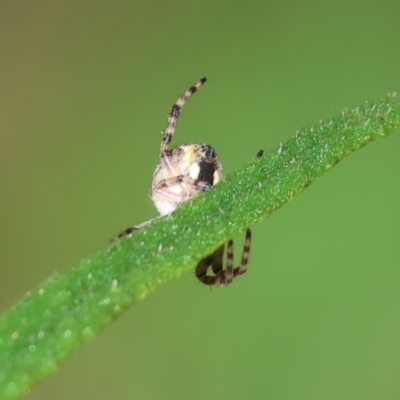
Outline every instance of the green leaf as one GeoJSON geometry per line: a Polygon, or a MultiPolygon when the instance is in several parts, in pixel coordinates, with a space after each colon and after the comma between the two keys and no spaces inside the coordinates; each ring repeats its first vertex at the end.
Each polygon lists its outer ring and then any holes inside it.
{"type": "Polygon", "coordinates": [[[115,242],[96,254],[83,260],[78,267],[64,274],[55,274],[1,316],[0,321],[0,399],[10,399],[29,390],[35,384],[57,368],[60,362],[87,341],[98,335],[100,331],[134,302],[145,297],[159,285],[192,270],[199,260],[246,228],[268,216],[303,190],[321,175],[334,167],[338,161],[372,141],[387,136],[400,126],[400,99],[396,96],[390,96],[381,100],[363,105],[351,111],[346,111],[337,117],[298,132],[295,137],[260,159],[254,159],[229,176],[213,190],[184,204],[171,215],[154,221],[128,238],[115,242]]]}

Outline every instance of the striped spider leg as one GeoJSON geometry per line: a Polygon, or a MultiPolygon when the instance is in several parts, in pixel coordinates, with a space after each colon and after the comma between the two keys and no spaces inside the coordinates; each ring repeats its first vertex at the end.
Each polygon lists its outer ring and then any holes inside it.
{"type": "Polygon", "coordinates": [[[247,228],[245,242],[243,249],[241,264],[238,267],[234,268],[234,263],[233,240],[230,240],[227,244],[227,265],[225,271],[223,268],[223,257],[225,249],[225,245],[220,246],[215,252],[200,261],[195,270],[196,277],[203,283],[207,285],[227,285],[231,283],[233,279],[243,274],[247,271],[247,266],[250,254],[251,238],[251,230],[247,228]],[[207,275],[210,265],[214,275],[207,275]]]}

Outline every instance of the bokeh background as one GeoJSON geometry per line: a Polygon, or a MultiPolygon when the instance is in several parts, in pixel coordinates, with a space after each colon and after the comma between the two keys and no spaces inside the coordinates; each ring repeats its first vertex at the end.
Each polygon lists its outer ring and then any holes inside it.
{"type": "MultiPolygon", "coordinates": [[[[54,272],[68,271],[82,258],[106,246],[109,238],[128,226],[156,216],[156,212],[149,198],[150,184],[169,107],[184,90],[205,74],[210,80],[184,109],[174,142],[207,142],[216,148],[227,174],[253,157],[258,150],[273,151],[299,129],[400,88],[400,3],[394,0],[374,1],[200,1],[82,1],[54,2],[41,0],[0,2],[0,311],[4,310],[54,272]]],[[[249,273],[228,288],[207,289],[190,274],[163,286],[129,310],[99,336],[63,363],[58,371],[33,390],[25,399],[263,399],[398,399],[400,395],[400,184],[400,131],[389,138],[372,144],[350,157],[267,220],[253,227],[254,237],[249,273]]],[[[235,241],[240,252],[242,237],[235,241]]]]}

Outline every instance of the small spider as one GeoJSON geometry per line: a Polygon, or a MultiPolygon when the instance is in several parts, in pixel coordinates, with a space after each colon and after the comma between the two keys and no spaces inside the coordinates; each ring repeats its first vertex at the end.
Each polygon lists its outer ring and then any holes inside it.
{"type": "MultiPolygon", "coordinates": [[[[207,78],[202,78],[191,87],[174,103],[168,117],[168,123],[163,135],[160,150],[160,163],[154,172],[152,186],[152,199],[161,216],[169,214],[175,210],[179,205],[195,197],[199,194],[211,189],[223,179],[222,167],[213,148],[207,144],[182,144],[170,150],[169,145],[173,137],[178,119],[183,106],[192,95],[206,82],[207,78]]],[[[196,277],[203,283],[207,285],[228,285],[234,278],[243,274],[247,271],[251,242],[251,231],[247,228],[241,263],[237,268],[233,267],[233,240],[229,241],[227,245],[227,267],[223,270],[223,257],[225,245],[221,246],[210,255],[201,260],[198,264],[195,271],[196,277]],[[213,275],[206,274],[211,266],[213,275]]],[[[119,234],[117,238],[126,236],[148,224],[151,220],[129,228],[119,234]]],[[[256,157],[262,157],[261,150],[256,157]]]]}

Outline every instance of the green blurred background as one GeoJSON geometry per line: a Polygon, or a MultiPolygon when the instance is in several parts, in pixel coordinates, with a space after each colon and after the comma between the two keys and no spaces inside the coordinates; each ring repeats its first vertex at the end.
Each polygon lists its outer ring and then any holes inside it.
{"type": "MultiPolygon", "coordinates": [[[[227,174],[254,156],[258,150],[273,151],[299,129],[400,88],[400,1],[273,2],[183,1],[110,1],[68,1],[0,2],[0,175],[1,227],[0,312],[7,308],[55,271],[67,271],[82,258],[106,246],[109,238],[128,226],[156,216],[156,212],[149,198],[150,184],[169,107],[182,92],[205,74],[210,80],[184,110],[174,142],[207,142],[216,148],[227,174]]],[[[371,145],[346,160],[269,219],[253,228],[254,237],[249,274],[227,288],[205,288],[190,273],[158,289],[154,294],[133,307],[95,339],[63,363],[59,370],[28,394],[27,399],[342,399],[400,399],[400,207],[400,131],[393,136],[371,145]]],[[[239,252],[242,236],[236,241],[239,252]]]]}

